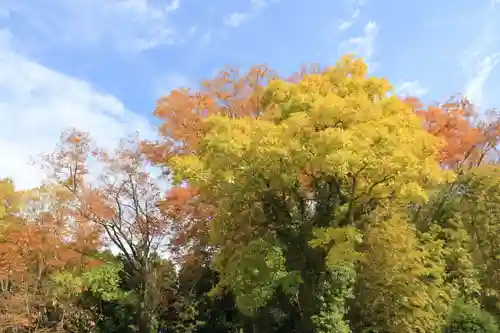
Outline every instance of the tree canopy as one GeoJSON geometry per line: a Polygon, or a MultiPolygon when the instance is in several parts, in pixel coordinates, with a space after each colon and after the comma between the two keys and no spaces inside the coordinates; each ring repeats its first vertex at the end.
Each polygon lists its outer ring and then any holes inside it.
{"type": "Polygon", "coordinates": [[[55,150],[37,159],[47,178],[38,188],[20,191],[8,177],[0,181],[0,332],[64,332],[281,333],[416,333],[499,332],[500,308],[500,241],[500,169],[499,162],[500,118],[493,112],[486,118],[470,101],[456,96],[442,104],[425,106],[416,98],[399,98],[387,79],[368,75],[366,64],[360,59],[345,55],[333,67],[310,66],[287,78],[260,64],[245,73],[234,67],[225,68],[214,78],[204,82],[199,90],[175,90],[158,101],[154,114],[160,121],[158,141],[143,141],[137,136],[124,137],[113,152],[94,145],[91,134],[74,129],[63,132],[55,150]]]}

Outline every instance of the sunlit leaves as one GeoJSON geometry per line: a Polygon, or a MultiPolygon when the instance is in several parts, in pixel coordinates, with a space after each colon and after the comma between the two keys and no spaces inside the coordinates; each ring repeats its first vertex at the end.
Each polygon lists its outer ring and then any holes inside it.
{"type": "Polygon", "coordinates": [[[459,168],[477,166],[498,159],[498,144],[500,141],[500,119],[498,111],[492,110],[492,112],[484,111],[479,112],[471,102],[463,98],[453,98],[449,102],[436,106],[430,106],[424,110],[421,103],[417,99],[411,98],[405,101],[411,105],[415,112],[423,121],[424,128],[433,135],[442,139],[445,144],[440,152],[439,159],[442,166],[446,168],[459,168]],[[484,117],[489,114],[493,117],[484,117]]]}
{"type": "Polygon", "coordinates": [[[366,249],[365,262],[360,272],[360,279],[357,294],[357,306],[360,312],[360,325],[365,325],[388,332],[434,332],[440,325],[446,312],[446,292],[443,288],[441,278],[443,267],[439,257],[439,244],[421,244],[414,229],[401,214],[392,214],[378,220],[366,233],[364,242],[366,249]],[[434,275],[436,268],[441,268],[441,274],[434,275]]]}
{"type": "Polygon", "coordinates": [[[89,291],[107,301],[124,298],[128,295],[119,288],[120,274],[123,269],[122,265],[115,263],[103,263],[99,265],[91,268],[80,274],[74,274],[68,271],[61,271],[54,273],[51,277],[54,284],[54,296],[58,299],[67,299],[81,295],[84,291],[89,291]]]}
{"type": "MultiPolygon", "coordinates": [[[[316,288],[316,277],[306,281],[305,277],[317,275],[359,262],[363,256],[357,251],[362,239],[360,226],[368,222],[375,207],[385,205],[402,208],[410,202],[424,202],[427,198],[424,185],[431,183],[436,184],[448,178],[437,162],[437,155],[442,146],[440,141],[422,128],[421,122],[408,105],[396,97],[388,97],[391,88],[387,80],[367,77],[365,65],[360,61],[345,57],[337,65],[324,72],[304,76],[296,82],[273,79],[263,92],[261,116],[232,117],[222,114],[209,116],[203,121],[204,131],[191,155],[173,156],[167,161],[178,183],[185,182],[197,189],[201,199],[212,203],[215,208],[209,226],[212,245],[217,246],[215,268],[221,273],[221,286],[227,287],[235,294],[238,306],[248,314],[265,305],[280,286],[276,276],[294,274],[301,278],[297,291],[303,298],[307,288],[316,288]],[[278,266],[270,265],[264,258],[276,253],[278,266]]],[[[326,298],[326,290],[317,290],[317,302],[325,302],[325,316],[343,312],[332,305],[344,302],[326,298]]],[[[320,311],[312,305],[302,304],[313,315],[320,311]]],[[[417,289],[419,276],[425,274],[424,268],[411,282],[417,289]]],[[[430,302],[430,293],[424,295],[425,302],[430,302]]]]}
{"type": "Polygon", "coordinates": [[[362,241],[362,235],[356,228],[350,227],[346,227],[342,228],[318,228],[313,231],[314,238],[308,242],[311,247],[319,247],[327,250],[326,262],[332,269],[341,265],[348,265],[357,262],[363,258],[363,254],[357,251],[357,247],[362,241]]]}

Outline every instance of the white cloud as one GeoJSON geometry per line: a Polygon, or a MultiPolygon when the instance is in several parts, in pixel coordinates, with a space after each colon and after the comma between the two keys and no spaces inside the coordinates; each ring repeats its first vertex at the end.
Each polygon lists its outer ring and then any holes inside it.
{"type": "Polygon", "coordinates": [[[377,37],[379,32],[379,28],[376,22],[370,21],[365,25],[363,31],[363,35],[356,37],[352,37],[345,41],[341,43],[339,49],[341,53],[353,53],[357,56],[362,57],[372,70],[376,64],[373,61],[373,57],[375,53],[375,45],[377,37]]]}
{"type": "Polygon", "coordinates": [[[360,8],[358,7],[353,13],[348,20],[341,20],[339,25],[339,29],[340,31],[344,31],[350,28],[356,21],[360,13],[360,8]]]}
{"type": "Polygon", "coordinates": [[[466,44],[458,58],[458,62],[466,78],[463,94],[476,105],[482,108],[486,108],[490,107],[487,100],[499,83],[492,80],[493,87],[487,87],[487,83],[491,80],[491,75],[500,62],[500,51],[498,47],[500,40],[497,33],[498,30],[497,11],[489,10],[484,17],[481,18],[481,22],[477,22],[478,28],[473,40],[468,45],[466,44]]]}
{"type": "Polygon", "coordinates": [[[353,21],[346,21],[342,20],[339,26],[339,30],[342,31],[349,29],[354,23],[353,21]]]}
{"type": "Polygon", "coordinates": [[[499,52],[484,57],[475,63],[475,74],[467,81],[465,89],[464,94],[466,98],[467,98],[475,104],[481,106],[483,102],[484,92],[484,88],[485,84],[489,77],[491,73],[500,62],[500,52],[499,52]]]}
{"type": "Polygon", "coordinates": [[[25,38],[32,43],[39,42],[40,38],[51,44],[61,44],[81,47],[101,43],[112,44],[120,50],[128,52],[138,52],[173,43],[180,39],[170,17],[180,6],[180,0],[174,0],[160,5],[147,0],[51,0],[50,4],[36,0],[26,0],[22,2],[15,0],[3,0],[3,7],[9,8],[11,14],[15,14],[16,20],[37,33],[25,38]]]}
{"type": "Polygon", "coordinates": [[[42,173],[38,168],[30,165],[30,158],[42,153],[53,151],[61,132],[71,127],[90,132],[97,143],[108,148],[114,147],[119,139],[129,133],[139,131],[144,138],[156,137],[155,131],[146,119],[128,110],[117,98],[96,90],[87,82],[67,76],[37,63],[13,51],[10,45],[11,32],[0,29],[0,122],[2,126],[0,133],[0,177],[11,176],[21,188],[36,186],[42,178],[42,173]]]}
{"type": "Polygon", "coordinates": [[[242,24],[248,21],[253,17],[260,11],[272,3],[277,3],[282,0],[250,0],[250,9],[245,12],[233,12],[223,20],[223,24],[230,27],[237,28],[242,24]]]}
{"type": "Polygon", "coordinates": [[[416,97],[420,97],[426,95],[428,91],[427,88],[423,87],[417,80],[412,80],[414,81],[409,81],[405,82],[399,86],[396,90],[397,95],[416,97]]]}
{"type": "Polygon", "coordinates": [[[252,8],[258,9],[263,7],[267,5],[267,1],[265,0],[251,0],[251,4],[252,8]]]}
{"type": "Polygon", "coordinates": [[[233,11],[224,21],[224,25],[232,27],[238,27],[243,23],[250,18],[250,13],[234,12],[233,11]]]}

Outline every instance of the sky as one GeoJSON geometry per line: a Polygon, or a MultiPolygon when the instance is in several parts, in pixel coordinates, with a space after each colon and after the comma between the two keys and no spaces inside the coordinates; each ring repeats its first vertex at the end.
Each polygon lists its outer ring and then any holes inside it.
{"type": "Polygon", "coordinates": [[[90,132],[97,143],[105,147],[113,147],[119,138],[136,131],[144,138],[155,138],[157,125],[152,115],[157,99],[177,87],[195,87],[202,80],[210,77],[226,64],[247,68],[254,64],[266,64],[284,75],[291,74],[305,64],[316,63],[331,65],[343,54],[352,53],[365,59],[369,66],[370,74],[388,78],[400,94],[417,96],[430,103],[446,100],[450,95],[462,93],[483,109],[499,105],[496,97],[500,92],[500,33],[500,0],[414,1],[374,0],[83,0],[0,0],[0,177],[10,176],[21,189],[38,185],[42,178],[41,170],[30,163],[30,158],[53,150],[62,131],[73,127],[90,132]]]}

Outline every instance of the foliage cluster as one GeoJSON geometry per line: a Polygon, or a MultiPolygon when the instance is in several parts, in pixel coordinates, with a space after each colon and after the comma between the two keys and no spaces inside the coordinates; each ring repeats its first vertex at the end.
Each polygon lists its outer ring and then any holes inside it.
{"type": "Polygon", "coordinates": [[[123,139],[114,153],[95,146],[88,134],[73,130],[63,133],[55,151],[38,159],[47,176],[41,187],[19,191],[8,178],[0,181],[0,332],[63,332],[282,333],[423,333],[500,332],[497,323],[500,318],[500,167],[499,163],[500,117],[479,115],[473,105],[461,97],[426,109],[417,99],[397,97],[387,79],[369,76],[364,61],[346,56],[327,69],[307,68],[288,79],[263,66],[252,67],[247,74],[229,67],[203,85],[200,91],[176,90],[159,100],[154,114],[162,121],[159,141],[147,142],[133,136],[123,139]]]}

